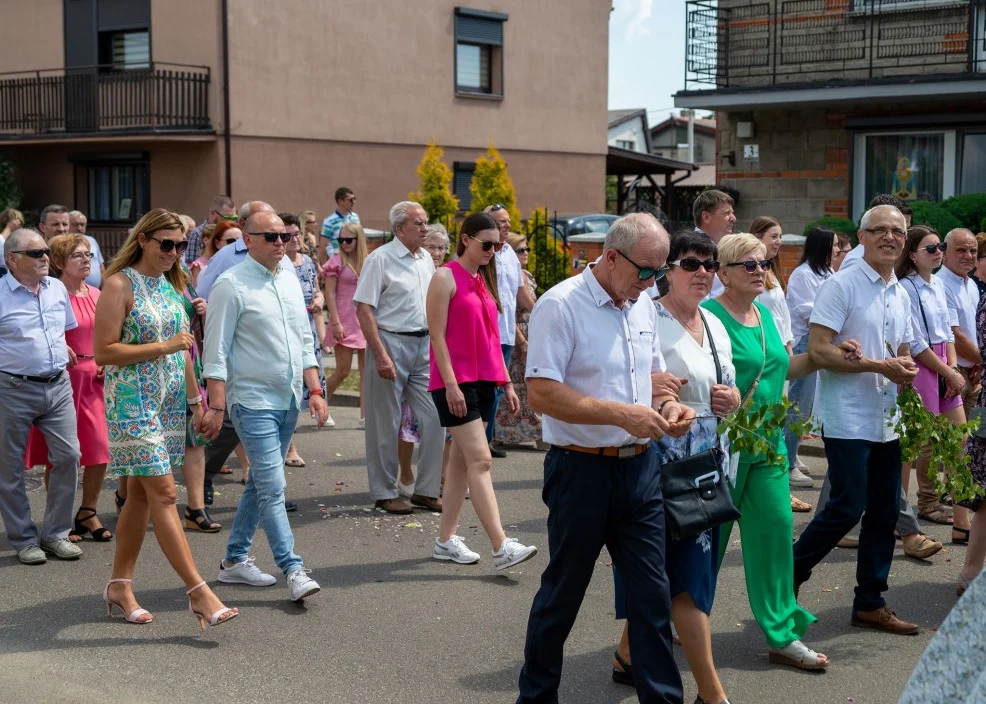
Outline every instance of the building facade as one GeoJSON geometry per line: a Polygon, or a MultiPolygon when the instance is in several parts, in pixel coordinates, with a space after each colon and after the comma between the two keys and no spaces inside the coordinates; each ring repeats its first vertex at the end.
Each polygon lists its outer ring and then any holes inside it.
{"type": "Polygon", "coordinates": [[[361,5],[331,0],[33,0],[6,8],[0,41],[0,149],[15,165],[26,209],[57,201],[88,213],[92,230],[104,233],[110,249],[146,208],[162,205],[202,219],[213,196],[229,192],[237,202],[263,198],[282,211],[316,210],[320,217],[332,212],[334,188],[344,184],[358,193],[357,210],[367,225],[387,230],[388,208],[418,188],[416,169],[426,145],[433,140],[444,147],[458,184],[467,183],[473,162],[494,142],[508,163],[523,213],[538,204],[564,212],[594,212],[604,207],[606,162],[608,2],[597,0],[498,0],[495,6],[462,7],[445,0],[419,4],[390,0],[361,5]]]}
{"type": "Polygon", "coordinates": [[[780,218],[786,232],[799,233],[806,223],[826,215],[856,219],[877,193],[895,193],[906,199],[940,200],[959,193],[986,192],[986,0],[692,0],[687,4],[686,89],[676,95],[675,106],[716,110],[718,127],[717,182],[735,188],[740,195],[737,211],[740,227],[758,215],[769,214],[780,218]]]}

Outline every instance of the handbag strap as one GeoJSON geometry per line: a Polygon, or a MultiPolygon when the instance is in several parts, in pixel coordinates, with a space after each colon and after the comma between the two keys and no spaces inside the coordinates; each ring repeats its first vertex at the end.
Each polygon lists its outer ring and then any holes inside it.
{"type": "Polygon", "coordinates": [[[758,320],[760,331],[760,337],[763,359],[761,367],[756,377],[747,391],[741,398],[741,406],[745,404],[752,396],[758,387],[762,375],[765,370],[766,360],[766,349],[764,328],[761,315],[754,302],[754,310],[758,320]]]}
{"type": "Polygon", "coordinates": [[[710,347],[716,370],[716,378],[718,386],[722,384],[722,371],[719,358],[713,337],[705,317],[700,308],[699,310],[700,315],[710,347]]]}
{"type": "MultiPolygon", "coordinates": [[[[910,281],[912,290],[914,290],[917,301],[919,305],[919,309],[925,326],[929,347],[933,346],[932,345],[930,333],[930,329],[922,303],[920,294],[912,280],[910,281]]],[[[908,279],[904,279],[909,281],[909,276],[908,279]]]]}

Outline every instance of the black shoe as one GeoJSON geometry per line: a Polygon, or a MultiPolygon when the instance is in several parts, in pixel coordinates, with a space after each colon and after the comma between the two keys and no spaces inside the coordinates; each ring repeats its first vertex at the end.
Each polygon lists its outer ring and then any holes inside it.
{"type": "Polygon", "coordinates": [[[491,443],[489,446],[490,452],[492,457],[499,459],[506,458],[507,455],[505,451],[497,447],[491,443]]]}
{"type": "Polygon", "coordinates": [[[204,503],[208,506],[213,505],[214,497],[214,486],[212,480],[207,477],[204,482],[204,503]]]}
{"type": "Polygon", "coordinates": [[[298,505],[295,501],[285,500],[284,504],[286,512],[293,512],[298,510],[298,505]]]}

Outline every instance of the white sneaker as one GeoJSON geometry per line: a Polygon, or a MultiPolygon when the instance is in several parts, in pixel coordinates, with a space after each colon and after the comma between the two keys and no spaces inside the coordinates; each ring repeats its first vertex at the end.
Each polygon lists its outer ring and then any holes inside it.
{"type": "Polygon", "coordinates": [[[493,553],[493,563],[496,570],[501,570],[509,568],[527,560],[536,555],[538,549],[534,546],[524,546],[515,539],[507,537],[503,542],[499,551],[493,553]]]}
{"type": "Polygon", "coordinates": [[[245,584],[253,586],[273,586],[276,582],[276,578],[272,575],[265,573],[255,565],[255,556],[249,558],[230,567],[226,567],[223,561],[220,564],[218,580],[222,583],[235,584],[245,584]]]}
{"type": "Polygon", "coordinates": [[[790,470],[790,486],[795,487],[814,487],[813,480],[810,476],[805,475],[798,467],[792,467],[790,470]]]}
{"type": "Polygon", "coordinates": [[[336,423],[332,417],[330,413],[324,425],[325,427],[332,428],[336,427],[336,423]]]}
{"type": "Polygon", "coordinates": [[[454,535],[447,541],[443,543],[439,538],[435,538],[433,550],[433,558],[439,560],[456,562],[460,564],[474,564],[480,562],[480,555],[468,548],[460,536],[454,535]]]}
{"type": "Polygon", "coordinates": [[[809,468],[806,463],[802,460],[800,456],[798,456],[796,462],[796,467],[805,474],[808,475],[809,468]]]}
{"type": "Polygon", "coordinates": [[[287,581],[291,596],[291,600],[297,602],[320,591],[320,585],[307,575],[312,571],[301,567],[290,573],[287,577],[287,581]]]}

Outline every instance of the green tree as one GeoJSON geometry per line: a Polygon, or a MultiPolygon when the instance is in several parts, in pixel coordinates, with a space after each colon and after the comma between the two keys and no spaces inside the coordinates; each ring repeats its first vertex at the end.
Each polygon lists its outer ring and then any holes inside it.
{"type": "Polygon", "coordinates": [[[0,210],[8,208],[17,208],[20,204],[21,193],[16,181],[13,163],[4,157],[0,157],[0,210]]]}
{"type": "Polygon", "coordinates": [[[516,195],[514,186],[507,170],[507,164],[491,141],[485,156],[477,159],[470,186],[470,192],[472,196],[471,212],[480,212],[487,206],[498,204],[505,206],[510,216],[511,221],[514,227],[518,227],[521,220],[521,214],[516,205],[516,195]]]}
{"type": "Polygon", "coordinates": [[[451,226],[459,208],[459,203],[451,188],[453,173],[450,167],[443,161],[444,150],[433,141],[428,146],[417,169],[420,191],[409,193],[408,198],[421,204],[431,221],[443,224],[451,231],[451,226]]]}

